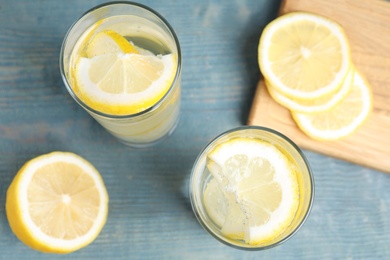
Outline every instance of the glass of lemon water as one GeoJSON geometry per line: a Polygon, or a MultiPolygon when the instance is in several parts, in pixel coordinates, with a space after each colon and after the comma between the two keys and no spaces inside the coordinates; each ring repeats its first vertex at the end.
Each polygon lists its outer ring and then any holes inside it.
{"type": "Polygon", "coordinates": [[[210,142],[200,153],[192,169],[190,184],[190,200],[196,217],[205,230],[218,240],[223,243],[236,248],[250,250],[260,250],[270,248],[280,244],[288,239],[298,231],[307,218],[311,209],[314,197],[314,179],[308,161],[298,146],[281,133],[268,128],[253,126],[243,126],[223,133],[210,142]]]}
{"type": "Polygon", "coordinates": [[[181,51],[178,39],[173,29],[163,17],[153,10],[141,4],[129,2],[111,2],[94,7],[88,11],[72,25],[64,39],[60,56],[60,70],[66,88],[75,101],[82,107],[108,131],[122,142],[131,146],[142,147],[151,145],[171,134],[178,123],[180,102],[181,51]]]}

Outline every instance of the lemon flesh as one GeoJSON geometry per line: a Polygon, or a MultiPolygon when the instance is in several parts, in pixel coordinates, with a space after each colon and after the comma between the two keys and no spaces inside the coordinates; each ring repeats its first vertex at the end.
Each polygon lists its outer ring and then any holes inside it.
{"type": "Polygon", "coordinates": [[[214,178],[207,185],[204,195],[205,207],[210,217],[216,225],[220,227],[222,233],[226,236],[233,239],[242,240],[251,245],[256,245],[268,242],[278,236],[290,225],[293,220],[299,204],[299,190],[297,178],[294,168],[283,153],[274,146],[264,141],[247,138],[235,138],[219,145],[208,155],[208,168],[214,178]]]}
{"type": "Polygon", "coordinates": [[[12,230],[21,241],[32,248],[43,252],[54,253],[69,253],[86,246],[96,239],[106,222],[108,211],[108,195],[101,176],[91,164],[79,156],[72,153],[58,152],[39,156],[26,163],[18,172],[7,191],[6,208],[7,217],[12,230]]]}

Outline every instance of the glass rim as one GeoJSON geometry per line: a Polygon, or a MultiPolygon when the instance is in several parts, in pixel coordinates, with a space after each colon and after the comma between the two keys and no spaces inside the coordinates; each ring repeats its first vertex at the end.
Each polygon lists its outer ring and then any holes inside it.
{"type": "Polygon", "coordinates": [[[245,126],[235,127],[220,134],[215,137],[206,145],[202,149],[199,153],[194,163],[191,171],[189,187],[190,187],[189,192],[190,201],[192,209],[196,218],[203,228],[213,237],[222,243],[233,248],[248,251],[259,251],[272,248],[282,244],[291,238],[299,231],[306,221],[310,214],[312,209],[315,195],[315,189],[314,176],[308,160],[301,149],[287,136],[271,128],[260,126],[251,126],[247,125],[245,126]],[[308,172],[311,190],[310,197],[308,203],[308,207],[301,220],[294,230],[293,230],[286,236],[282,239],[272,244],[264,246],[250,246],[247,244],[238,242],[234,244],[228,241],[236,241],[233,239],[229,239],[214,232],[203,220],[197,209],[194,197],[194,180],[197,167],[206,150],[217,141],[231,133],[238,132],[245,130],[258,130],[267,132],[282,138],[294,148],[302,159],[306,167],[308,172]]]}
{"type": "Polygon", "coordinates": [[[135,118],[153,111],[159,107],[162,103],[170,94],[173,90],[175,86],[179,83],[181,72],[182,64],[182,60],[180,44],[177,36],[173,28],[169,23],[163,16],[153,9],[145,5],[139,3],[128,1],[113,1],[100,4],[91,8],[82,14],[69,28],[65,35],[61,46],[59,63],[61,77],[67,90],[74,100],[82,107],[89,112],[101,117],[112,119],[124,119],[135,118]],[[119,5],[134,6],[143,9],[157,17],[167,28],[172,36],[173,39],[176,46],[178,56],[175,76],[167,92],[154,104],[146,109],[136,113],[121,115],[116,115],[102,112],[93,108],[88,105],[77,96],[74,92],[65,74],[64,65],[64,53],[68,38],[81,19],[97,10],[114,5],[119,5]]]}

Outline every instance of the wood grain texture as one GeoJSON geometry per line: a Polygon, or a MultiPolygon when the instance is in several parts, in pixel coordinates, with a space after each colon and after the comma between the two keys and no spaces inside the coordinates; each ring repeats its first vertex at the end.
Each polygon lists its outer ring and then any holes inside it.
{"type": "Polygon", "coordinates": [[[123,259],[240,259],[390,259],[390,175],[306,150],[304,152],[309,161],[315,177],[316,193],[313,209],[306,223],[296,235],[284,244],[269,250],[258,252],[249,252],[233,249],[218,242],[199,225],[192,211],[188,196],[189,180],[192,165],[201,149],[213,138],[222,132],[246,122],[259,74],[257,62],[257,47],[260,34],[265,25],[277,16],[280,2],[275,0],[239,1],[232,0],[166,1],[145,0],[137,1],[154,9],[166,18],[177,33],[181,45],[183,58],[181,118],[174,134],[156,146],[144,149],[134,149],[123,145],[111,136],[71,99],[62,82],[59,71],[58,58],[61,44],[68,27],[86,10],[106,0],[38,0],[0,0],[0,235],[0,259],[55,259],[106,259],[110,260],[123,259]],[[91,245],[71,254],[62,256],[42,254],[27,247],[14,236],[8,224],[4,207],[7,188],[20,167],[32,157],[55,150],[75,152],[87,159],[102,173],[110,198],[108,220],[100,235],[91,245]]]}
{"type": "Polygon", "coordinates": [[[365,124],[352,135],[339,141],[326,142],[316,141],[308,137],[300,131],[287,110],[272,100],[267,92],[262,80],[260,80],[249,118],[248,124],[263,125],[274,128],[284,133],[301,146],[308,149],[375,169],[390,173],[390,81],[390,3],[378,0],[284,0],[281,5],[280,14],[296,11],[305,11],[319,14],[334,20],[343,26],[350,42],[353,61],[359,71],[363,73],[372,87],[374,104],[373,110],[365,124]]]}

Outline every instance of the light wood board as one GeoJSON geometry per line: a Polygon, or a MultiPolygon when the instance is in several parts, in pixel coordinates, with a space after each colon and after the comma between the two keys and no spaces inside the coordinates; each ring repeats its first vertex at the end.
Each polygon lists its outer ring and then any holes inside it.
{"type": "Polygon", "coordinates": [[[374,108],[369,118],[359,130],[347,138],[337,141],[316,141],[306,136],[296,125],[291,116],[289,111],[271,99],[265,87],[263,80],[259,81],[248,120],[248,125],[260,125],[272,128],[281,132],[286,135],[303,148],[324,154],[385,172],[390,173],[390,3],[378,0],[285,0],[281,3],[280,14],[296,11],[305,11],[319,14],[337,21],[344,27],[351,45],[352,59],[358,70],[362,72],[372,87],[374,100],[374,108]]]}

